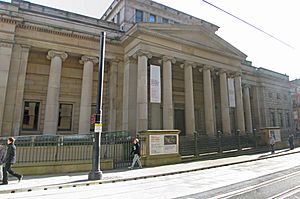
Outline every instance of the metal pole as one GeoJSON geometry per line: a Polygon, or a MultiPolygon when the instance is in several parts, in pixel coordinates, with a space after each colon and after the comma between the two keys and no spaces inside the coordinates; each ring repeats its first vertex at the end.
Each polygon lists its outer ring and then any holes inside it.
{"type": "Polygon", "coordinates": [[[96,116],[95,131],[93,141],[93,150],[92,165],[92,169],[89,174],[88,177],[89,180],[98,180],[102,179],[102,172],[100,169],[100,146],[101,142],[102,122],[102,102],[103,94],[102,96],[103,91],[104,69],[105,46],[105,41],[106,33],[101,31],[100,36],[100,45],[99,56],[98,77],[98,88],[96,110],[96,116]]]}

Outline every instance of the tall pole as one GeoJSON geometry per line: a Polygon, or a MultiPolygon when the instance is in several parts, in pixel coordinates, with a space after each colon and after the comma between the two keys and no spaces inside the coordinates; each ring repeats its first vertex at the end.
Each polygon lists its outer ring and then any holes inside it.
{"type": "Polygon", "coordinates": [[[98,180],[102,179],[102,172],[100,169],[100,146],[101,142],[102,122],[102,101],[103,97],[102,92],[103,94],[104,67],[105,47],[105,41],[106,33],[101,31],[100,36],[100,47],[99,56],[98,77],[98,88],[96,110],[96,119],[94,136],[93,143],[93,150],[92,165],[92,169],[89,174],[88,177],[89,180],[98,180]]]}

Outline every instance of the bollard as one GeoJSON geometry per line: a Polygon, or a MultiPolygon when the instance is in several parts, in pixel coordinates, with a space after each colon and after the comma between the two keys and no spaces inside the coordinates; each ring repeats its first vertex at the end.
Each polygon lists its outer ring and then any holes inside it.
{"type": "Polygon", "coordinates": [[[238,151],[241,151],[241,147],[240,138],[240,131],[241,130],[237,129],[236,133],[238,145],[238,151]]]}
{"type": "Polygon", "coordinates": [[[195,152],[195,156],[197,159],[199,155],[198,146],[198,141],[197,143],[198,139],[198,134],[195,130],[194,134],[194,138],[195,152]]]}
{"type": "Polygon", "coordinates": [[[222,136],[223,132],[219,130],[218,129],[217,134],[218,139],[219,151],[218,149],[219,154],[222,154],[222,136]]]}

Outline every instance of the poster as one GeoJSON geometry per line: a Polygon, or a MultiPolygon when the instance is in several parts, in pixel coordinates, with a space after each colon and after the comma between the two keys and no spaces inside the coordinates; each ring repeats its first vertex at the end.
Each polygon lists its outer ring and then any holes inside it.
{"type": "Polygon", "coordinates": [[[274,137],[275,142],[281,142],[281,138],[280,129],[277,129],[273,130],[269,130],[269,139],[271,136],[274,137]]]}
{"type": "Polygon", "coordinates": [[[174,154],[178,153],[178,135],[174,134],[168,134],[166,135],[150,135],[150,155],[155,155],[170,154],[174,154]]]}
{"type": "Polygon", "coordinates": [[[150,103],[161,103],[161,87],[160,70],[160,66],[152,65],[150,67],[150,103]]]}
{"type": "Polygon", "coordinates": [[[229,107],[233,108],[236,107],[235,97],[235,93],[234,80],[233,78],[228,78],[228,87],[229,103],[229,107]]]}

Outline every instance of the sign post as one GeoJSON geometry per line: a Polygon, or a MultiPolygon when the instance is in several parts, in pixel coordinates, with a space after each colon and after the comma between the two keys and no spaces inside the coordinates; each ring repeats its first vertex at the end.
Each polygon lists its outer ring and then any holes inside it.
{"type": "Polygon", "coordinates": [[[95,129],[93,141],[93,148],[92,167],[92,171],[89,172],[88,179],[91,180],[98,180],[102,179],[102,172],[100,169],[100,150],[102,126],[102,102],[103,94],[102,96],[103,91],[104,69],[105,46],[105,39],[106,35],[105,32],[101,32],[100,35],[100,49],[99,56],[98,77],[98,90],[97,97],[96,112],[96,116],[95,129]]]}

